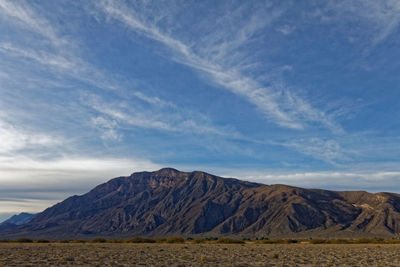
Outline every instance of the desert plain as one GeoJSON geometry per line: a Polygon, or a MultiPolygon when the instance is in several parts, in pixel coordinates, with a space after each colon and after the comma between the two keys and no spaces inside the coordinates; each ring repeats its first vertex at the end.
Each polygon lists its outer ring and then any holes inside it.
{"type": "Polygon", "coordinates": [[[191,243],[179,244],[137,244],[115,243],[5,243],[0,243],[0,266],[289,266],[400,266],[400,244],[258,244],[254,243],[238,244],[195,244],[191,243]]]}

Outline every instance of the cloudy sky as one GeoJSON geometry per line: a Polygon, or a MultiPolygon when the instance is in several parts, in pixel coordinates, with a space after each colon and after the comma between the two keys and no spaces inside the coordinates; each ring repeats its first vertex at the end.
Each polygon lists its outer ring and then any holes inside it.
{"type": "Polygon", "coordinates": [[[152,1],[18,1],[0,0],[0,220],[16,212],[37,212],[71,195],[84,193],[94,186],[116,176],[128,175],[134,171],[153,170],[168,166],[184,171],[201,170],[215,174],[271,184],[278,183],[337,190],[400,191],[400,4],[397,0],[379,1],[152,1]]]}

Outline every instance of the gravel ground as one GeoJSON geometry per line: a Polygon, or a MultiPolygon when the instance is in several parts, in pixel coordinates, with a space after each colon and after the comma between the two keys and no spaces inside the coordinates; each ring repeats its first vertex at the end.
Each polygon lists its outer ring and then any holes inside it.
{"type": "Polygon", "coordinates": [[[86,266],[370,266],[400,266],[400,245],[335,245],[325,244],[321,245],[303,244],[289,244],[285,245],[277,244],[247,244],[243,245],[237,244],[116,244],[109,243],[99,244],[86,243],[82,244],[63,244],[57,243],[39,244],[1,243],[0,248],[0,266],[75,266],[79,265],[86,266]]]}

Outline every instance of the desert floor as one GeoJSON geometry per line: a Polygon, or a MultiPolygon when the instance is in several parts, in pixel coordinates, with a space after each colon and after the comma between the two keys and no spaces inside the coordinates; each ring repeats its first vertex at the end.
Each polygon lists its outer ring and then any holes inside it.
{"type": "Polygon", "coordinates": [[[87,243],[81,244],[63,244],[57,243],[37,244],[0,243],[0,266],[75,266],[79,265],[90,266],[400,266],[400,245],[378,245],[374,244],[356,245],[337,245],[323,244],[319,245],[305,244],[185,244],[114,244],[110,243],[98,244],[87,243]]]}

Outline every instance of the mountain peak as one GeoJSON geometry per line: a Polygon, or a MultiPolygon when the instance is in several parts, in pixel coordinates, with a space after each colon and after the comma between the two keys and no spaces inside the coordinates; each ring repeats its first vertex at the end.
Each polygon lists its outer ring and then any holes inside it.
{"type": "Polygon", "coordinates": [[[164,167],[166,168],[163,168],[159,170],[154,172],[155,174],[164,175],[175,175],[182,172],[180,172],[180,171],[173,168],[168,167],[164,167]]]}

